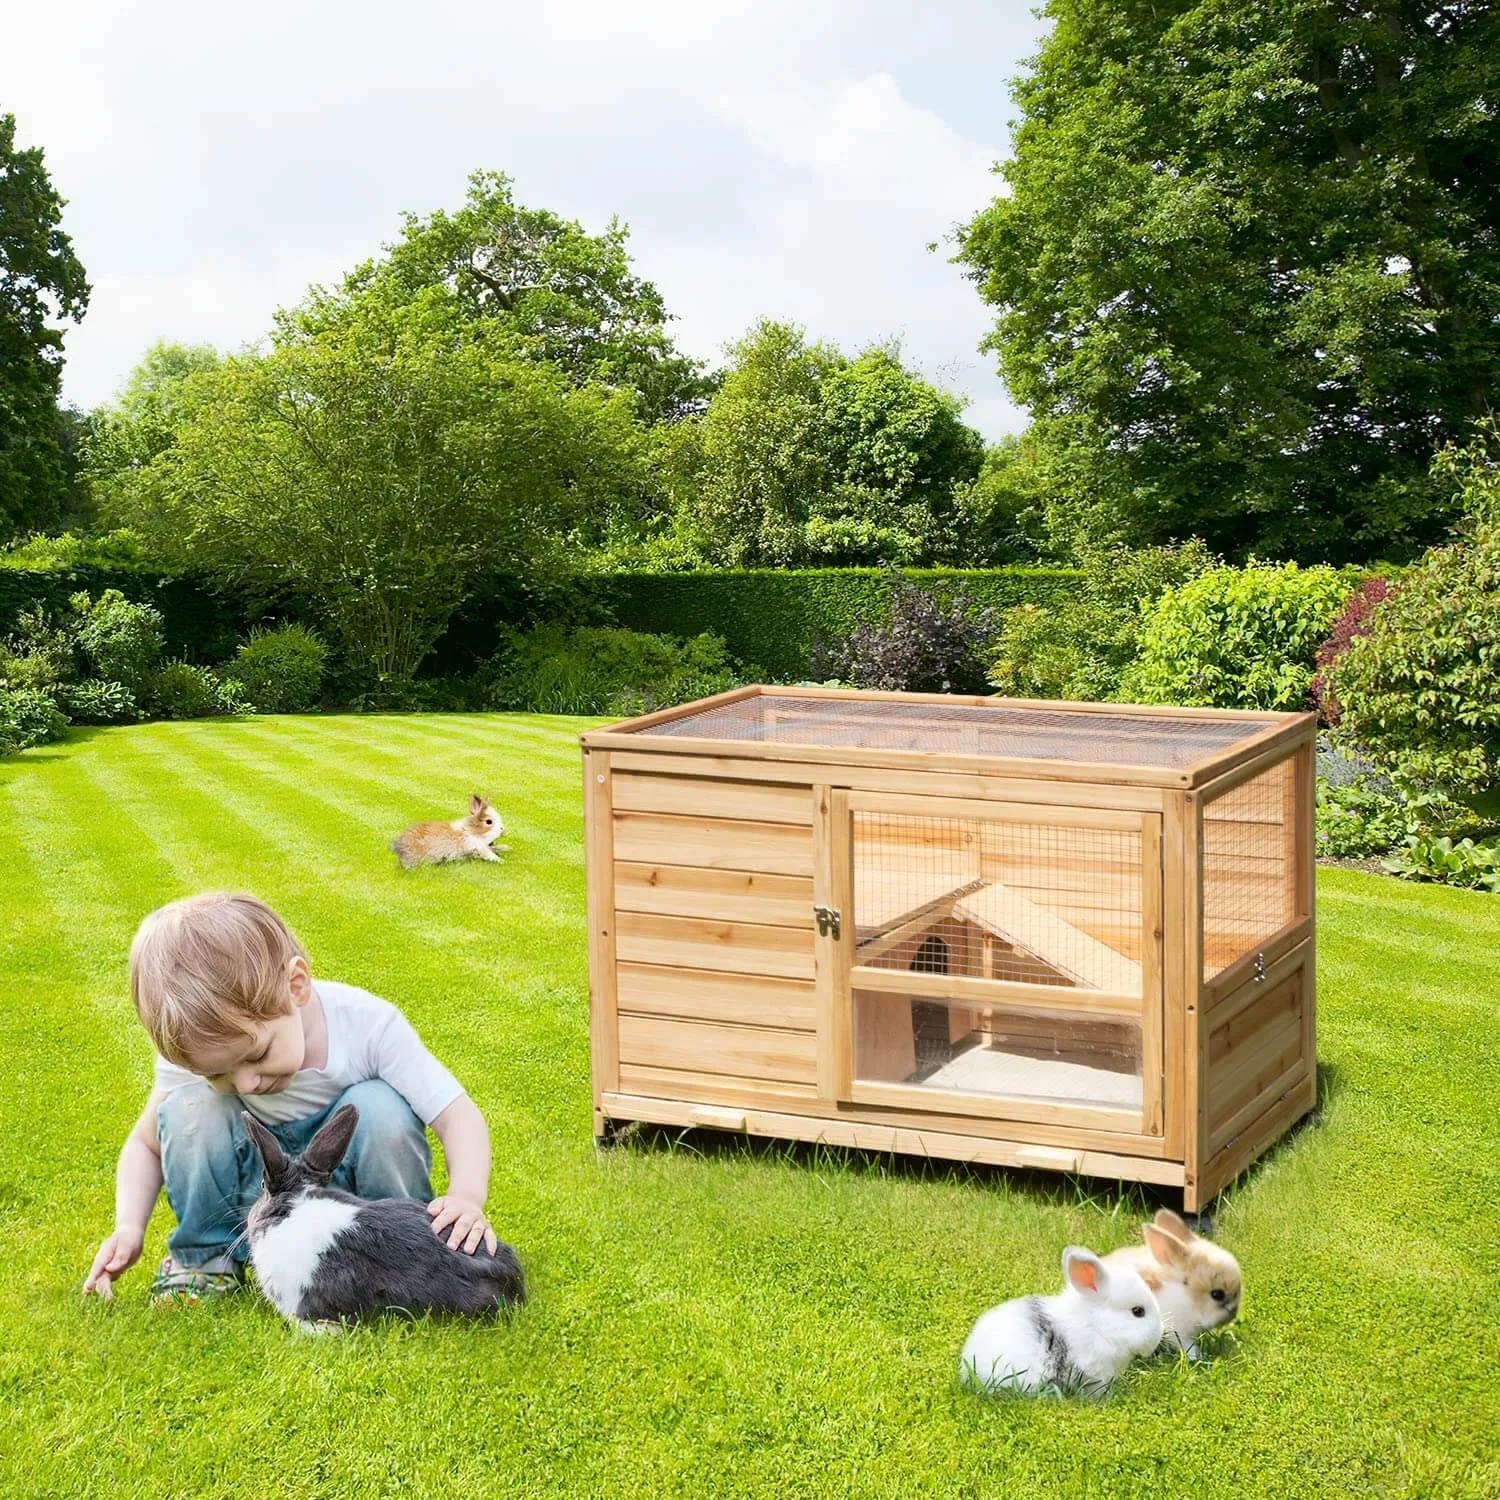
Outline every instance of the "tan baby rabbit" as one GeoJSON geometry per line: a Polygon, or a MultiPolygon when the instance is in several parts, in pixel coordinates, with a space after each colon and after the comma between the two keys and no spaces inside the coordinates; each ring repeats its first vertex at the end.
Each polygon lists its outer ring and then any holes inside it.
{"type": "Polygon", "coordinates": [[[1162,1208],[1143,1229],[1144,1244],[1122,1247],[1102,1257],[1106,1265],[1134,1268],[1152,1290],[1162,1313],[1163,1348],[1184,1349],[1191,1360],[1201,1358],[1197,1340],[1202,1333],[1227,1324],[1238,1314],[1242,1289],[1241,1269],[1232,1254],[1210,1241],[1197,1236],[1177,1214],[1162,1208]]]}
{"type": "Polygon", "coordinates": [[[499,815],[487,800],[476,794],[470,797],[468,816],[447,823],[439,821],[419,822],[408,829],[390,844],[403,868],[410,869],[423,863],[439,863],[475,858],[498,863],[496,849],[507,850],[507,845],[493,845],[493,841],[504,834],[504,826],[499,815]]]}

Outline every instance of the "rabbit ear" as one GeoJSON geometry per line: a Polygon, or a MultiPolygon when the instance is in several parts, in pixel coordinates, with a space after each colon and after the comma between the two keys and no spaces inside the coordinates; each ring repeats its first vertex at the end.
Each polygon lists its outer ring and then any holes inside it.
{"type": "Polygon", "coordinates": [[[357,1106],[350,1104],[342,1107],[318,1131],[301,1158],[308,1170],[326,1182],[337,1167],[347,1151],[359,1119],[357,1106]]]}
{"type": "Polygon", "coordinates": [[[478,815],[482,810],[484,806],[484,799],[477,793],[471,794],[469,806],[471,815],[478,815]]]}
{"type": "Polygon", "coordinates": [[[277,1191],[285,1178],[288,1166],[288,1158],[270,1131],[248,1111],[243,1111],[242,1116],[246,1129],[261,1158],[267,1188],[272,1192],[277,1191]]]}
{"type": "Polygon", "coordinates": [[[1082,1247],[1070,1246],[1064,1251],[1062,1261],[1065,1282],[1075,1290],[1087,1297],[1095,1298],[1104,1296],[1108,1281],[1108,1273],[1102,1261],[1092,1252],[1082,1247]]]}
{"type": "Polygon", "coordinates": [[[1166,1267],[1185,1269],[1188,1263],[1188,1246],[1181,1240],[1154,1223],[1143,1227],[1143,1235],[1147,1246],[1158,1263],[1166,1267]]]}
{"type": "Polygon", "coordinates": [[[1157,1211],[1153,1219],[1153,1225],[1186,1244],[1192,1242],[1196,1237],[1194,1233],[1182,1218],[1170,1210],[1163,1207],[1157,1211]]]}

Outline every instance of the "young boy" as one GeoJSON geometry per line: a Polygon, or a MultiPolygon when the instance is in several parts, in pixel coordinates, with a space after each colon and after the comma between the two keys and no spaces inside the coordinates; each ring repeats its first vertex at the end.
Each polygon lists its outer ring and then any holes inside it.
{"type": "Polygon", "coordinates": [[[149,1218],[162,1185],[178,1221],[151,1292],[157,1300],[194,1300],[236,1290],[244,1280],[246,1214],[260,1191],[260,1163],[240,1115],[247,1109],[267,1125],[287,1152],[300,1152],[332,1112],[348,1102],[359,1108],[358,1128],[332,1183],[366,1198],[408,1196],[428,1200],[433,1229],[458,1253],[473,1253],[482,1240],[492,1252],[498,1242],[485,1217],[490,1161],[489,1133],[478,1109],[392,1004],[355,987],[311,978],[306,953],[283,921],[267,905],[245,894],[207,894],[174,902],[148,915],[135,935],[129,963],[132,999],[157,1052],[154,1086],[122,1149],[117,1169],[115,1227],[95,1257],[83,1290],[109,1298],[113,1282],[139,1259],[149,1218]],[[425,1125],[430,1124],[442,1144],[451,1180],[447,1194],[432,1199],[425,1125]]]}

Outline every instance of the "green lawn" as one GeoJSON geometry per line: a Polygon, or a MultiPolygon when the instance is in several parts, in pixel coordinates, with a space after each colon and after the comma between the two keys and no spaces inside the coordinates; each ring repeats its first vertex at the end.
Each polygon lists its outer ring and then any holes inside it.
{"type": "MultiPolygon", "coordinates": [[[[217,1496],[766,1494],[771,1495],[1497,1495],[1498,1300],[1500,898],[1320,871],[1320,1047],[1327,1097],[1322,1120],[1264,1162],[1221,1206],[1220,1232],[1247,1274],[1246,1311],[1212,1367],[1143,1367],[1103,1404],[974,1400],[955,1388],[956,1354],[973,1315],[1004,1296],[1056,1286],[1065,1242],[1108,1248],[1132,1238],[1144,1200],[1090,1183],[659,1136],[602,1157],[593,1150],[589,1105],[577,722],[543,717],[272,718],[97,731],[0,764],[0,1402],[0,1495],[217,1496]],[[509,1326],[384,1325],[336,1339],[302,1340],[250,1296],[217,1307],[150,1309],[143,1265],[122,1281],[114,1305],[81,1301],[77,1288],[111,1220],[113,1157],[147,1089],[149,1050],[125,994],[125,951],[140,914],[175,895],[215,886],[253,889],[288,916],[323,974],[371,987],[401,1005],[489,1117],[497,1151],[490,1215],[526,1259],[533,1301],[509,1326]],[[508,861],[400,874],[384,843],[408,818],[454,812],[471,787],[492,792],[510,824],[508,861]]],[[[163,1253],[164,1204],[148,1237],[146,1263],[163,1253]]]]}

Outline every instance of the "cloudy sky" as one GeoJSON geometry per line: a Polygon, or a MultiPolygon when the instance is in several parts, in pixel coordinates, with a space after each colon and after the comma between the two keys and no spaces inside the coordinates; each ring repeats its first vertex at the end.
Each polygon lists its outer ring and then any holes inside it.
{"type": "Polygon", "coordinates": [[[629,225],[637,266],[663,290],[682,347],[709,359],[761,315],[793,320],[850,351],[894,336],[923,373],[970,397],[969,419],[992,437],[1024,425],[978,342],[990,320],[970,283],[929,245],[992,198],[1012,116],[1006,83],[1036,46],[1042,26],[1021,0],[550,0],[478,4],[326,0],[221,6],[165,0],[95,0],[68,6],[29,6],[7,20],[8,48],[0,60],[0,111],[14,112],[22,145],[41,145],[94,292],[84,324],[69,333],[64,398],[87,408],[108,397],[156,338],[236,348],[263,336],[274,310],[369,255],[398,232],[400,212],[458,205],[470,170],[495,167],[514,176],[518,198],[601,228],[614,213],[629,225]]]}

